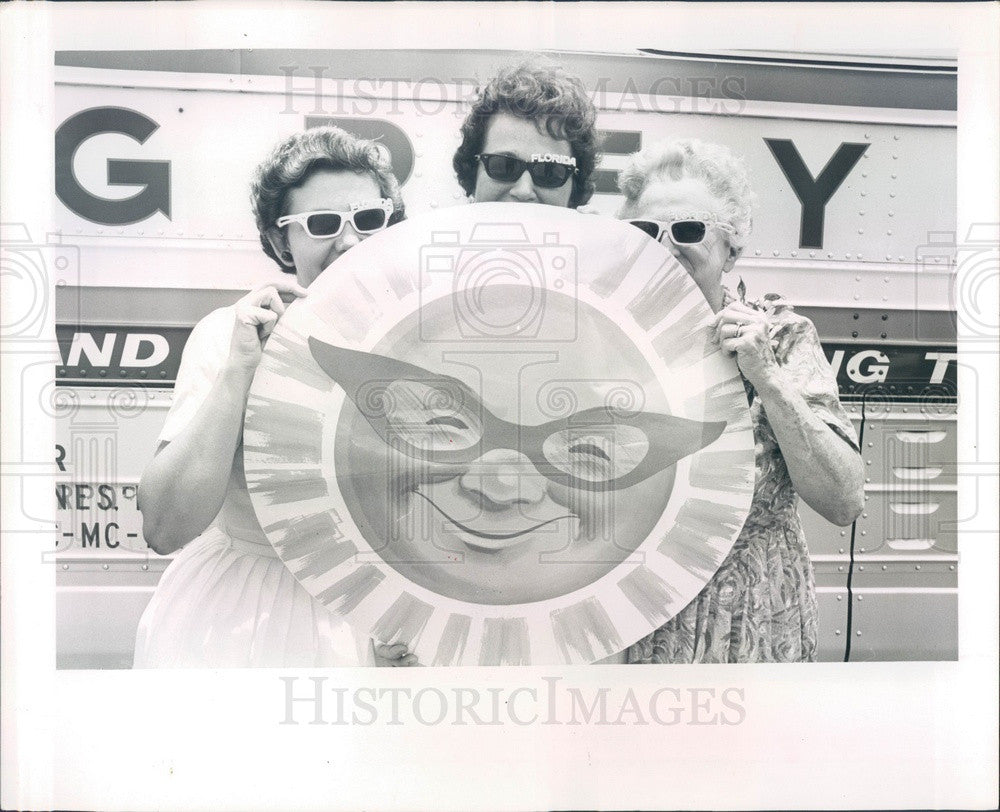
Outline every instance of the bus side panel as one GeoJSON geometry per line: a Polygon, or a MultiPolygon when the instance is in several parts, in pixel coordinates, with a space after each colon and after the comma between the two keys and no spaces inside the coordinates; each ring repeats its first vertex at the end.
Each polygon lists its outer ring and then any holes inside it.
{"type": "MultiPolygon", "coordinates": [[[[61,361],[54,374],[68,401],[57,417],[58,594],[58,662],[60,667],[128,667],[139,616],[168,560],[149,552],[142,538],[137,485],[166,414],[183,344],[191,327],[211,309],[236,300],[242,290],[280,278],[277,266],[263,255],[248,201],[252,170],[280,137],[327,122],[384,143],[398,172],[410,216],[467,202],[450,165],[467,105],[467,88],[442,86],[431,101],[404,82],[395,95],[377,98],[348,83],[323,83],[321,98],[310,87],[289,96],[284,76],[153,75],[140,71],[58,68],[57,72],[57,178],[62,192],[55,204],[56,242],[74,249],[80,261],[56,301],[61,361]],[[144,187],[109,183],[109,161],[146,166],[152,180],[144,187]],[[124,351],[131,335],[132,347],[160,353],[154,357],[124,351]]],[[[804,505],[801,512],[815,566],[821,615],[820,658],[841,661],[851,638],[851,659],[953,659],[957,597],[953,412],[916,408],[904,385],[923,391],[937,372],[932,358],[955,349],[949,288],[954,268],[956,129],[913,110],[904,124],[875,110],[840,108],[806,119],[800,107],[733,102],[704,111],[676,99],[598,93],[599,125],[606,137],[592,210],[613,215],[621,205],[613,181],[627,154],[669,137],[693,137],[726,144],[745,159],[758,200],[752,237],[738,265],[751,297],[778,291],[803,310],[827,314],[819,330],[864,443],[867,512],[854,528],[835,528],[804,505]],[[839,152],[857,157],[836,179],[825,205],[805,212],[788,173],[798,159],[815,180],[839,152]],[[897,374],[899,345],[927,363],[916,377],[897,374]],[[861,415],[860,399],[877,388],[886,413],[861,415]]]]}

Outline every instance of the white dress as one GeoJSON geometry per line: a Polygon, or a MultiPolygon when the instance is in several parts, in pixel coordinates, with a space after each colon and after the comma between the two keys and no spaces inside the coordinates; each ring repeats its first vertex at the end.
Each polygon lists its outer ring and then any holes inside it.
{"type": "MultiPolygon", "coordinates": [[[[369,640],[358,638],[343,621],[333,615],[300,585],[272,548],[256,520],[243,473],[242,444],[235,453],[223,507],[207,530],[183,548],[166,570],[138,625],[133,667],[307,667],[372,665],[369,640]]],[[[170,411],[159,437],[160,443],[173,440],[198,411],[227,359],[235,314],[233,307],[213,311],[194,328],[184,351],[170,411]]]]}

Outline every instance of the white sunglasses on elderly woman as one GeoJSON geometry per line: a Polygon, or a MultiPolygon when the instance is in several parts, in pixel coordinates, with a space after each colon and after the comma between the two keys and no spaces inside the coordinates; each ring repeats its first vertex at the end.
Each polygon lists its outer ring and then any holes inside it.
{"type": "Polygon", "coordinates": [[[329,239],[339,236],[349,221],[358,234],[371,234],[385,229],[394,210],[392,200],[383,198],[377,202],[353,205],[349,211],[318,210],[280,217],[275,221],[275,225],[280,228],[294,222],[301,224],[306,234],[313,239],[329,239]]]}
{"type": "Polygon", "coordinates": [[[674,244],[680,246],[690,246],[700,244],[705,239],[709,227],[716,227],[735,237],[736,230],[730,225],[710,215],[704,216],[693,215],[680,217],[667,221],[663,221],[647,219],[629,219],[629,223],[638,228],[656,241],[660,241],[665,232],[674,244]]]}

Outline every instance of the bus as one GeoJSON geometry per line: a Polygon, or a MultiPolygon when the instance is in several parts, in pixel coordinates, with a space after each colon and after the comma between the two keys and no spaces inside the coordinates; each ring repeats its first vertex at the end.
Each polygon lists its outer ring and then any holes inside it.
{"type": "MultiPolygon", "coordinates": [[[[279,138],[303,128],[331,124],[386,145],[410,215],[468,203],[450,167],[460,125],[478,88],[498,67],[526,56],[509,50],[221,50],[57,51],[53,134],[55,231],[41,244],[8,242],[7,251],[58,269],[55,304],[59,358],[49,399],[57,428],[56,537],[47,555],[55,563],[58,668],[130,668],[137,623],[170,559],[146,547],[138,507],[140,472],[154,453],[186,339],[201,317],[275,277],[275,266],[263,255],[249,204],[249,180],[254,166],[279,138]]],[[[776,291],[815,323],[861,443],[866,475],[864,512],[850,528],[833,527],[803,504],[800,509],[815,570],[820,609],[821,661],[956,660],[958,587],[956,417],[956,65],[953,59],[737,51],[706,54],[641,49],[626,53],[553,52],[546,55],[583,80],[597,107],[602,146],[591,210],[613,216],[620,202],[615,177],[627,155],[666,137],[692,137],[724,144],[745,159],[758,200],[753,235],[736,268],[753,296],[776,291]]]]}

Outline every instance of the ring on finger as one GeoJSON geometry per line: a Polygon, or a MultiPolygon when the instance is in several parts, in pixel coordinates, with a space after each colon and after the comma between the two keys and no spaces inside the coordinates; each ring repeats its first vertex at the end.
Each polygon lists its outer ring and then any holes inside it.
{"type": "Polygon", "coordinates": [[[738,322],[736,326],[735,338],[740,338],[742,330],[745,325],[746,324],[742,322],[738,322]]]}

